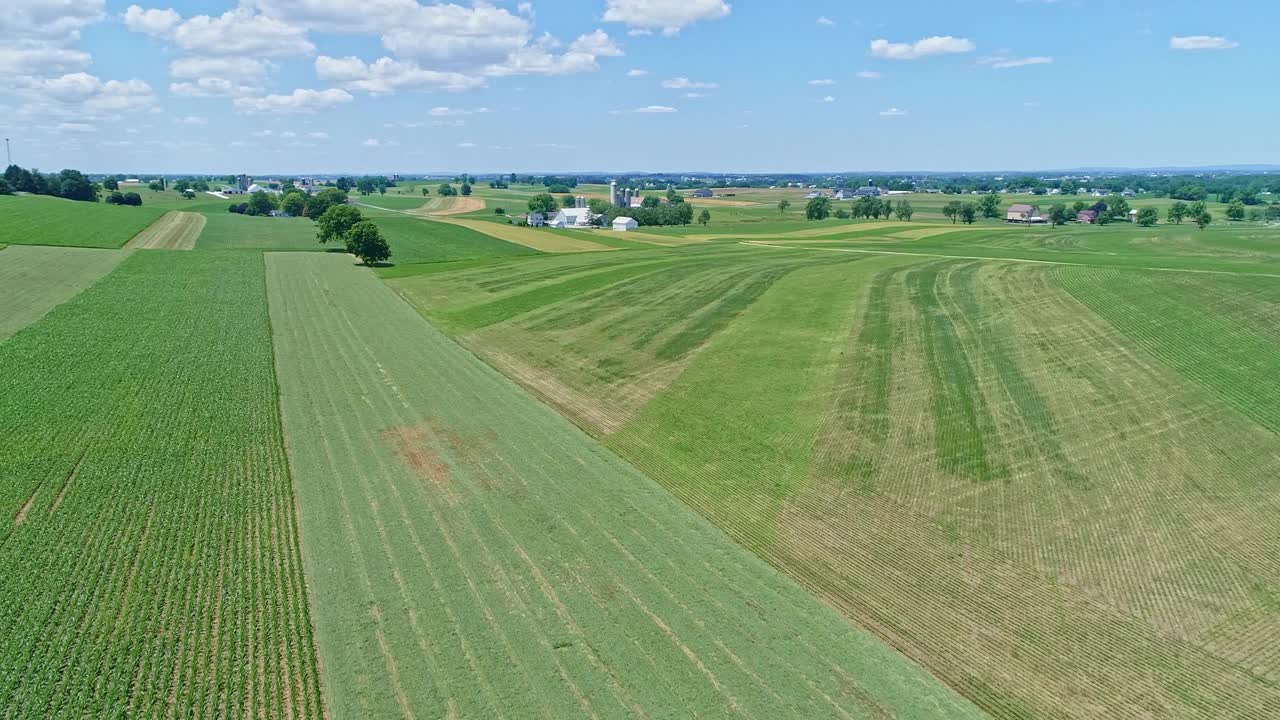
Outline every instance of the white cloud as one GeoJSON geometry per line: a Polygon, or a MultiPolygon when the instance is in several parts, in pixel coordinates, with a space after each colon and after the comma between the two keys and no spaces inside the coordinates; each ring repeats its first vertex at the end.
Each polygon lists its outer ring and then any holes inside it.
{"type": "Polygon", "coordinates": [[[330,136],[327,132],[319,131],[312,132],[308,132],[306,135],[307,138],[321,140],[325,140],[330,138],[330,136]]]}
{"type": "Polygon", "coordinates": [[[0,47],[0,85],[19,77],[36,77],[70,73],[87,69],[91,61],[91,56],[87,53],[76,49],[57,47],[42,43],[28,43],[22,42],[10,46],[0,47]]]}
{"type": "Polygon", "coordinates": [[[174,122],[179,124],[192,125],[208,125],[208,119],[204,117],[191,115],[179,118],[176,118],[174,122]]]}
{"type": "Polygon", "coordinates": [[[994,56],[983,58],[977,62],[981,65],[988,65],[995,69],[1005,69],[1044,64],[1050,64],[1054,61],[1052,57],[1039,56],[1025,57],[1019,58],[1007,53],[1002,52],[994,56]]]}
{"type": "Polygon", "coordinates": [[[104,19],[105,0],[7,0],[0,12],[0,37],[5,38],[6,46],[17,40],[36,41],[64,46],[77,41],[83,28],[104,19]]]}
{"type": "Polygon", "coordinates": [[[353,100],[353,96],[344,90],[332,88],[326,90],[296,89],[290,94],[269,95],[260,97],[242,97],[234,99],[234,106],[239,111],[251,114],[278,114],[309,113],[317,110],[330,108],[353,100]]]}
{"type": "Polygon", "coordinates": [[[483,107],[474,109],[452,108],[445,106],[438,106],[432,108],[428,111],[428,115],[435,117],[455,116],[477,114],[483,114],[491,112],[490,108],[483,107]]]}
{"type": "Polygon", "coordinates": [[[169,90],[176,95],[190,97],[226,97],[235,98],[260,94],[264,88],[258,85],[242,85],[227,79],[219,77],[203,77],[191,82],[170,83],[169,90]]]}
{"type": "Polygon", "coordinates": [[[667,36],[677,34],[683,27],[699,21],[720,19],[730,15],[731,6],[723,0],[606,0],[606,8],[603,19],[608,22],[622,22],[634,31],[649,32],[660,30],[667,36]]]}
{"type": "Polygon", "coordinates": [[[597,29],[576,39],[563,54],[557,55],[550,50],[558,46],[558,41],[546,35],[534,44],[523,47],[513,53],[502,63],[490,64],[484,68],[484,74],[492,76],[504,76],[526,74],[557,75],[591,71],[598,69],[597,58],[623,56],[623,51],[601,30],[597,29]]]}
{"type": "Polygon", "coordinates": [[[163,39],[190,53],[207,56],[221,56],[225,55],[267,57],[309,55],[316,49],[307,38],[305,29],[280,19],[264,16],[242,6],[217,17],[198,15],[184,20],[173,10],[145,10],[133,4],[124,13],[124,22],[128,29],[163,39]]]}
{"type": "Polygon", "coordinates": [[[833,96],[828,95],[820,99],[819,102],[824,103],[834,103],[837,99],[833,96]]]}
{"type": "Polygon", "coordinates": [[[611,110],[609,114],[617,115],[630,113],[651,114],[659,114],[674,113],[678,112],[676,108],[668,106],[654,105],[650,105],[630,110],[611,110]]]}
{"type": "Polygon", "coordinates": [[[363,141],[362,146],[371,148],[394,147],[399,146],[399,142],[392,140],[381,140],[373,138],[370,138],[363,141]]]}
{"type": "Polygon", "coordinates": [[[1175,36],[1170,38],[1169,47],[1175,50],[1226,50],[1238,47],[1238,43],[1229,40],[1224,37],[1218,36],[1196,35],[1198,36],[1175,36]]]}
{"type": "Polygon", "coordinates": [[[476,143],[470,142],[461,142],[456,145],[460,148],[473,148],[477,147],[476,143]]]}
{"type": "Polygon", "coordinates": [[[859,79],[877,80],[882,78],[882,73],[875,71],[861,71],[855,74],[859,79]]]}
{"type": "Polygon", "coordinates": [[[704,93],[696,92],[688,92],[681,95],[682,98],[696,99],[700,99],[708,97],[708,95],[704,93]]]}
{"type": "Polygon", "coordinates": [[[62,133],[91,133],[96,131],[95,126],[86,123],[64,122],[56,126],[56,131],[62,133]]]}
{"type": "Polygon", "coordinates": [[[259,81],[265,78],[267,73],[267,63],[256,59],[247,57],[186,57],[172,61],[169,66],[170,75],[175,78],[196,78],[220,76],[233,76],[242,81],[249,80],[259,81]]]}
{"type": "Polygon", "coordinates": [[[627,72],[627,77],[640,77],[648,75],[649,71],[641,69],[632,69],[627,72]]]}
{"type": "Polygon", "coordinates": [[[824,16],[817,17],[817,24],[825,26],[834,26],[836,23],[832,20],[824,16]]]}
{"type": "Polygon", "coordinates": [[[808,84],[812,86],[829,86],[835,84],[834,80],[830,79],[815,79],[808,81],[808,84]]]}
{"type": "Polygon", "coordinates": [[[120,112],[146,109],[154,104],[155,98],[150,86],[141,80],[133,79],[125,81],[111,80],[104,82],[95,76],[81,72],[67,74],[54,78],[33,80],[25,87],[25,94],[34,102],[26,108],[31,112],[39,112],[42,108],[60,114],[78,113],[88,115],[113,115],[120,112]]]}
{"type": "Polygon", "coordinates": [[[665,88],[672,89],[697,90],[698,89],[714,89],[719,87],[719,83],[693,81],[686,77],[678,77],[662,81],[661,85],[665,88]]]}
{"type": "Polygon", "coordinates": [[[484,84],[484,79],[457,72],[445,72],[421,68],[416,63],[399,61],[385,56],[371,63],[367,63],[354,56],[339,58],[320,55],[314,62],[316,74],[320,79],[337,84],[346,89],[367,92],[373,95],[384,95],[403,89],[439,89],[458,91],[478,87],[484,84]]]}
{"type": "Polygon", "coordinates": [[[286,139],[291,139],[297,137],[297,133],[291,130],[287,130],[280,133],[279,137],[286,139]]]}
{"type": "Polygon", "coordinates": [[[895,107],[879,112],[879,115],[886,117],[898,117],[908,115],[907,111],[895,107]]]}
{"type": "Polygon", "coordinates": [[[976,47],[974,43],[968,39],[949,36],[931,36],[912,43],[892,43],[884,39],[878,39],[871,42],[870,49],[872,55],[879,58],[899,60],[911,60],[934,55],[972,52],[976,47]]]}

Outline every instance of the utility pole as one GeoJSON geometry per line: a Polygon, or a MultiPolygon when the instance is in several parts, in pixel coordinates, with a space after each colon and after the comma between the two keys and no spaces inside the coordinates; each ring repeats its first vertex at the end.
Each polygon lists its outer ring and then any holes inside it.
{"type": "Polygon", "coordinates": [[[6,167],[12,165],[10,149],[10,139],[5,137],[6,151],[6,158],[7,160],[6,167]]]}

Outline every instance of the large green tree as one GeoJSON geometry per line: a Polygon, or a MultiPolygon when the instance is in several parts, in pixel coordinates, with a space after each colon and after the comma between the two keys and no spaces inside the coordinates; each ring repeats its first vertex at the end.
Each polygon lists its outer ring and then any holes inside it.
{"type": "Polygon", "coordinates": [[[1052,205],[1049,212],[1050,223],[1054,226],[1066,225],[1071,216],[1071,212],[1063,203],[1052,205]]]}
{"type": "Polygon", "coordinates": [[[350,229],[365,219],[358,207],[343,204],[330,207],[317,221],[317,238],[321,244],[333,241],[343,240],[350,229]]]}
{"type": "Polygon", "coordinates": [[[951,201],[944,205],[942,209],[942,214],[947,218],[952,220],[953,224],[955,224],[962,213],[962,203],[958,201],[951,201]]]}
{"type": "Polygon", "coordinates": [[[549,193],[539,193],[530,198],[527,203],[530,213],[541,213],[547,216],[554,214],[557,210],[559,206],[554,196],[549,193]]]}
{"type": "Polygon", "coordinates": [[[300,217],[304,215],[307,201],[306,196],[300,191],[294,191],[285,194],[281,200],[281,210],[293,217],[300,217]]]}
{"type": "Polygon", "coordinates": [[[979,209],[973,202],[966,202],[961,205],[960,212],[960,217],[965,224],[974,224],[979,214],[979,209]]]}
{"type": "Polygon", "coordinates": [[[909,222],[913,218],[914,210],[911,204],[908,200],[903,199],[899,201],[895,210],[895,214],[898,220],[909,222]]]}
{"type": "Polygon", "coordinates": [[[247,205],[246,215],[263,216],[269,215],[273,210],[277,209],[277,202],[275,197],[264,191],[258,191],[250,195],[247,205]]]}
{"type": "Polygon", "coordinates": [[[823,220],[829,217],[832,211],[831,200],[826,197],[817,197],[809,200],[805,209],[806,218],[810,220],[823,220]]]}
{"type": "Polygon", "coordinates": [[[978,201],[978,207],[983,218],[996,218],[1000,217],[1001,204],[999,195],[992,193],[982,195],[978,201]]]}
{"type": "Polygon", "coordinates": [[[1177,224],[1181,224],[1184,219],[1189,216],[1190,210],[1188,204],[1182,201],[1176,201],[1168,208],[1167,215],[1168,221],[1177,224]]]}
{"type": "Polygon", "coordinates": [[[777,206],[780,213],[785,213],[791,205],[791,201],[787,199],[783,199],[779,201],[777,206]]]}
{"type": "Polygon", "coordinates": [[[1139,210],[1136,220],[1137,224],[1144,227],[1151,227],[1157,224],[1159,216],[1157,209],[1153,207],[1144,207],[1139,210]]]}
{"type": "Polygon", "coordinates": [[[344,238],[347,251],[360,258],[367,267],[388,260],[392,254],[389,246],[376,224],[371,221],[365,220],[358,223],[349,229],[344,238]]]}
{"type": "Polygon", "coordinates": [[[348,198],[346,192],[335,187],[321,189],[308,197],[304,214],[316,222],[321,217],[332,207],[346,204],[348,198]]]}

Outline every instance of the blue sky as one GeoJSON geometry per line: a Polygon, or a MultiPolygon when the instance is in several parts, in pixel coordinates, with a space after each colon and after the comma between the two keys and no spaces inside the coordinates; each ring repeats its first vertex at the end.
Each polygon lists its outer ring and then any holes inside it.
{"type": "Polygon", "coordinates": [[[1280,25],[1280,2],[1252,0],[1205,3],[1186,0],[900,0],[894,3],[744,0],[548,0],[449,4],[404,0],[12,0],[0,21],[0,132],[14,140],[14,162],[47,170],[195,172],[639,171],[812,172],[850,170],[967,170],[1094,166],[1181,166],[1234,163],[1280,163],[1274,29],[1280,25]]]}

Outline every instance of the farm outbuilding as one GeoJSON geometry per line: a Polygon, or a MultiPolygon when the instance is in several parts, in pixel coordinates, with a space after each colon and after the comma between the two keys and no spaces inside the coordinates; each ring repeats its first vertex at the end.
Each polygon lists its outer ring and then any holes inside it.
{"type": "Polygon", "coordinates": [[[711,198],[715,195],[712,190],[706,188],[702,188],[694,191],[692,195],[698,198],[711,198]]]}
{"type": "Polygon", "coordinates": [[[527,214],[526,219],[526,224],[531,227],[541,227],[545,225],[546,221],[544,214],[535,212],[527,214]]]}
{"type": "Polygon", "coordinates": [[[1032,217],[1036,214],[1034,206],[1026,204],[1013,204],[1008,208],[1006,218],[1007,222],[1030,222],[1032,217]]]}
{"type": "Polygon", "coordinates": [[[632,218],[623,216],[616,217],[612,224],[612,230],[619,232],[634,230],[639,226],[636,220],[632,218]]]}

